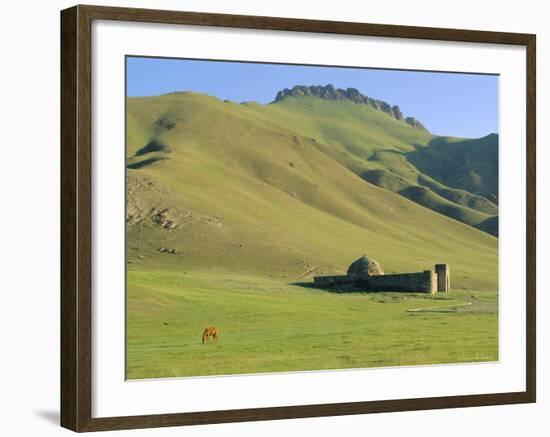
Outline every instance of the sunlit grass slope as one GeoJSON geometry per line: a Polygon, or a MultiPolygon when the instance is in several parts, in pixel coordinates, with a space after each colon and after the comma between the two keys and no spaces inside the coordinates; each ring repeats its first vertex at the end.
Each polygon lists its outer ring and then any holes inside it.
{"type": "Polygon", "coordinates": [[[365,105],[358,105],[348,101],[329,101],[313,97],[289,98],[264,107],[270,119],[320,139],[319,147],[339,162],[370,182],[399,193],[404,194],[372,177],[373,172],[384,171],[387,179],[401,180],[410,193],[422,188],[431,201],[426,200],[426,196],[405,196],[418,203],[475,227],[483,221],[498,214],[498,135],[492,134],[482,138],[466,140],[450,137],[435,137],[426,131],[412,128],[380,111],[365,105]]]}
{"type": "MultiPolygon", "coordinates": [[[[407,155],[435,140],[428,132],[405,125],[376,110],[347,102],[326,102],[319,99],[285,99],[272,105],[237,104],[194,93],[177,93],[155,97],[129,98],[127,107],[127,377],[133,378],[266,372],[452,362],[490,361],[498,358],[497,273],[498,238],[437,211],[441,204],[461,211],[460,204],[440,194],[446,190],[467,202],[475,195],[460,186],[450,187],[413,166],[407,155]],[[355,259],[364,254],[377,258],[387,273],[425,270],[442,261],[451,265],[453,294],[442,298],[418,294],[374,293],[331,293],[304,287],[314,275],[340,273],[355,259]],[[216,324],[221,330],[220,341],[203,346],[199,341],[203,327],[216,324]],[[406,197],[407,191],[422,189],[428,208],[406,197]],[[379,171],[379,181],[369,181],[368,172],[379,171]]],[[[481,208],[464,207],[476,219],[490,218],[496,205],[490,202],[481,208]]]]}
{"type": "Polygon", "coordinates": [[[193,93],[176,93],[157,97],[128,99],[128,164],[133,165],[147,161],[145,166],[128,170],[129,192],[129,214],[134,216],[128,224],[129,259],[135,268],[144,263],[157,263],[180,268],[221,268],[250,273],[295,278],[308,273],[340,273],[352,260],[365,253],[377,258],[388,272],[421,270],[439,262],[447,262],[453,266],[453,280],[456,287],[495,289],[497,281],[497,238],[412,202],[400,195],[368,183],[324,150],[329,147],[359,147],[361,135],[369,135],[385,147],[407,150],[411,148],[407,141],[430,141],[430,134],[397,122],[379,111],[345,102],[334,102],[336,109],[331,113],[322,100],[318,104],[321,118],[341,119],[350,125],[346,135],[358,139],[345,144],[326,144],[329,140],[321,122],[315,117],[283,117],[284,109],[281,105],[236,104],[193,93]],[[175,229],[165,229],[152,215],[166,208],[165,219],[177,223],[175,229]],[[174,249],[177,253],[159,252],[161,248],[174,249]],[[155,151],[138,152],[152,144],[155,151]],[[397,124],[395,137],[389,132],[397,124]]]}

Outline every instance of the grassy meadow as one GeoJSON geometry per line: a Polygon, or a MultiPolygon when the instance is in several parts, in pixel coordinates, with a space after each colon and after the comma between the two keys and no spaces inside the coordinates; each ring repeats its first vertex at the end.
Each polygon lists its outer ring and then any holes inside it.
{"type": "Polygon", "coordinates": [[[256,277],[219,274],[213,278],[209,273],[172,273],[158,271],[154,272],[130,272],[128,276],[128,357],[127,378],[132,379],[166,377],[233,374],[409,365],[494,361],[498,359],[497,312],[496,292],[459,291],[447,296],[434,296],[418,293],[378,293],[370,292],[338,293],[282,283],[277,280],[256,277]],[[208,340],[204,346],[201,342],[201,327],[212,325],[220,327],[219,341],[208,340]]]}
{"type": "Polygon", "coordinates": [[[127,99],[127,375],[128,379],[491,361],[498,360],[498,243],[493,224],[498,222],[498,198],[490,169],[495,138],[468,140],[436,136],[388,116],[379,110],[345,101],[328,101],[313,97],[289,98],[271,104],[233,103],[202,94],[188,92],[127,99]],[[386,273],[423,271],[441,262],[451,265],[451,294],[342,292],[311,288],[313,276],[345,273],[348,265],[364,253],[380,262],[386,273]],[[202,329],[213,324],[221,330],[220,340],[201,343],[202,329]]]}

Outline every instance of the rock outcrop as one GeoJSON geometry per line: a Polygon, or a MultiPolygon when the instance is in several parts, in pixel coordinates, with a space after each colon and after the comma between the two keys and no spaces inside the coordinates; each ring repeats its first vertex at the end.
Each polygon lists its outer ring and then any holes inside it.
{"type": "Polygon", "coordinates": [[[405,122],[413,127],[424,130],[427,130],[420,121],[417,120],[413,117],[407,117],[405,120],[405,122]]]}
{"type": "Polygon", "coordinates": [[[397,120],[402,121],[404,120],[404,118],[403,114],[400,109],[399,106],[395,105],[392,108],[394,116],[397,120]]]}
{"type": "Polygon", "coordinates": [[[277,93],[274,102],[278,102],[288,97],[308,97],[306,96],[316,97],[328,100],[347,100],[357,104],[364,104],[381,111],[387,114],[398,121],[402,121],[415,128],[428,131],[420,122],[413,117],[409,117],[405,118],[398,105],[392,106],[387,102],[369,97],[363,94],[355,88],[350,88],[344,89],[340,88],[336,88],[331,84],[324,86],[305,86],[297,85],[290,89],[286,88],[277,93]]]}

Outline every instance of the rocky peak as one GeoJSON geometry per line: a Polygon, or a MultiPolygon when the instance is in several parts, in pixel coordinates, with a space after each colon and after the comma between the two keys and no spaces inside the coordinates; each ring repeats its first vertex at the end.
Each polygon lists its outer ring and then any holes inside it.
{"type": "Polygon", "coordinates": [[[306,96],[316,97],[328,100],[348,100],[354,103],[367,105],[373,108],[381,111],[385,113],[399,121],[403,121],[413,127],[423,130],[427,130],[420,122],[413,117],[405,117],[397,105],[392,106],[387,102],[369,97],[363,94],[355,88],[350,88],[344,89],[340,88],[336,88],[331,84],[324,86],[305,86],[297,85],[290,89],[286,88],[277,93],[274,102],[278,102],[288,97],[308,97],[306,96]]]}
{"type": "Polygon", "coordinates": [[[427,130],[423,124],[419,121],[413,117],[407,117],[405,120],[405,122],[413,127],[424,130],[427,130]]]}

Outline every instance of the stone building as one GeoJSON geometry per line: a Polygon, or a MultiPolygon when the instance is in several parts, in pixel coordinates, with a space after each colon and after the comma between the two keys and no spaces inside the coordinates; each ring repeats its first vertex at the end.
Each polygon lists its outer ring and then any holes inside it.
{"type": "Polygon", "coordinates": [[[366,256],[363,256],[352,263],[349,267],[346,275],[332,276],[318,276],[314,278],[314,284],[319,287],[325,288],[340,287],[352,290],[377,291],[391,291],[422,292],[431,293],[442,292],[446,293],[450,292],[450,267],[446,264],[436,264],[433,270],[425,270],[421,272],[390,274],[385,274],[381,265],[375,260],[366,256]]]}

